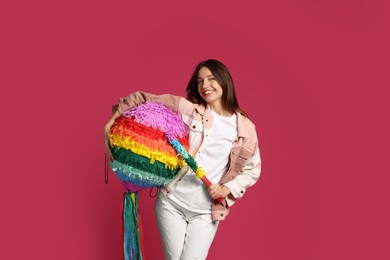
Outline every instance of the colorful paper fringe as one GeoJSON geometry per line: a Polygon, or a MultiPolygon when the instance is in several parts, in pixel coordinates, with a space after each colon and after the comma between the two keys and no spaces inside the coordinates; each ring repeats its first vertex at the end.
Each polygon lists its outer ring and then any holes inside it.
{"type": "Polygon", "coordinates": [[[129,193],[125,191],[122,212],[123,239],[124,259],[145,259],[143,248],[142,233],[142,226],[139,215],[138,210],[138,193],[136,192],[129,193]]]}
{"type": "Polygon", "coordinates": [[[176,140],[182,144],[184,149],[188,149],[189,145],[189,133],[188,128],[184,123],[179,115],[161,104],[150,102],[146,102],[138,106],[130,109],[121,114],[115,121],[111,129],[111,141],[113,145],[111,150],[114,159],[110,165],[112,169],[118,177],[122,184],[125,190],[122,209],[123,239],[123,256],[125,260],[135,259],[137,260],[146,259],[143,252],[142,233],[142,225],[138,209],[138,191],[147,188],[158,187],[168,183],[186,163],[181,156],[169,142],[166,138],[165,132],[172,133],[176,140]]]}
{"type": "Polygon", "coordinates": [[[126,191],[133,192],[156,186],[161,186],[169,182],[185,164],[184,160],[170,144],[164,135],[168,131],[183,144],[184,149],[188,149],[189,145],[188,136],[188,128],[184,123],[179,115],[163,105],[152,102],[146,102],[138,106],[130,109],[122,113],[115,121],[111,129],[112,152],[114,159],[110,166],[121,181],[126,191]]]}
{"type": "Polygon", "coordinates": [[[187,151],[177,139],[171,132],[167,131],[166,133],[166,137],[169,142],[174,148],[177,152],[179,154],[183,157],[188,166],[194,171],[196,175],[199,179],[203,179],[205,176],[204,172],[202,168],[198,166],[195,160],[187,151]]]}
{"type": "Polygon", "coordinates": [[[124,241],[123,246],[125,260],[135,259],[140,260],[145,258],[143,251],[142,236],[142,227],[138,210],[138,191],[146,188],[157,187],[167,184],[179,171],[186,163],[195,172],[197,177],[204,182],[208,188],[212,184],[206,177],[202,168],[197,165],[195,160],[187,151],[189,147],[189,129],[184,123],[179,115],[163,105],[152,102],[146,102],[122,113],[115,121],[111,129],[111,141],[113,145],[111,150],[114,159],[110,165],[112,169],[116,174],[121,182],[125,190],[123,202],[122,216],[123,226],[123,237],[124,241]]]}

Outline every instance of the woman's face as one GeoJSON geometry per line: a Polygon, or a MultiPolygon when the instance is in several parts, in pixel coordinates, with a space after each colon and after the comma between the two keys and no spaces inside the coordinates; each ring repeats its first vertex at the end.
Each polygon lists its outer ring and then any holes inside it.
{"type": "Polygon", "coordinates": [[[198,83],[198,91],[201,97],[209,104],[220,105],[223,92],[223,89],[215,79],[214,75],[211,72],[207,67],[203,67],[199,70],[197,79],[198,83]]]}

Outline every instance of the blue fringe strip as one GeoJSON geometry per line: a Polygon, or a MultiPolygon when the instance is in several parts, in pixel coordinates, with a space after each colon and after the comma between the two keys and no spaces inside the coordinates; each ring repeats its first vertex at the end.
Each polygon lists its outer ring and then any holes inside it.
{"type": "Polygon", "coordinates": [[[126,192],[124,196],[123,207],[124,241],[124,260],[142,260],[141,238],[140,235],[139,225],[138,202],[138,192],[126,192]]]}

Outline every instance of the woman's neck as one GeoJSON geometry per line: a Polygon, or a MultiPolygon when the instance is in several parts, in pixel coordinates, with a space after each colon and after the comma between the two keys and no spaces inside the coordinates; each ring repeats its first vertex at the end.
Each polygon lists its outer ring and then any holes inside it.
{"type": "Polygon", "coordinates": [[[215,105],[217,104],[208,104],[210,108],[211,109],[216,113],[221,116],[231,116],[232,114],[228,111],[223,108],[221,104],[215,105]]]}

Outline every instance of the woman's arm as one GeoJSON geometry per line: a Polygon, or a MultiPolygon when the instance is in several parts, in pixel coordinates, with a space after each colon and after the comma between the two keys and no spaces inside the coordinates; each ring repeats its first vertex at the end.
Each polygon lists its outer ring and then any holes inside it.
{"type": "Polygon", "coordinates": [[[169,94],[156,95],[148,93],[142,91],[138,91],[133,93],[124,98],[120,98],[118,104],[118,109],[119,113],[121,113],[132,107],[136,106],[145,102],[148,101],[164,104],[167,107],[171,109],[175,112],[179,112],[179,105],[181,101],[183,98],[181,97],[169,94]]]}

